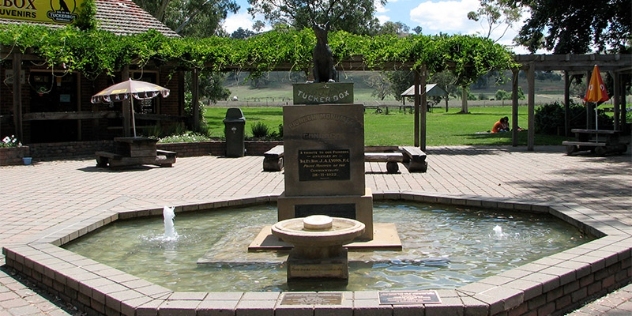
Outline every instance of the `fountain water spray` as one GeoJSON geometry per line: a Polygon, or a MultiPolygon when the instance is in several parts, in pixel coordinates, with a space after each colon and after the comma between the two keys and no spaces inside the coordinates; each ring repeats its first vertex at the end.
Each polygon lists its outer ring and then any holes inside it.
{"type": "Polygon", "coordinates": [[[177,233],[175,230],[174,224],[174,220],[175,216],[174,207],[164,206],[163,210],[164,230],[164,234],[165,238],[171,239],[173,238],[177,238],[177,233]]]}
{"type": "Polygon", "coordinates": [[[505,237],[505,235],[502,230],[502,228],[498,225],[496,225],[493,229],[495,236],[497,239],[501,239],[501,238],[505,237]]]}

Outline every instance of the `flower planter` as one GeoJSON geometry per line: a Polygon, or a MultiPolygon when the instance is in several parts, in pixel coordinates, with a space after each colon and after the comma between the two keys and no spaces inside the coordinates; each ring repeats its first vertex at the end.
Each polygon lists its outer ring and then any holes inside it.
{"type": "Polygon", "coordinates": [[[20,147],[0,148],[0,166],[17,165],[21,165],[25,163],[22,158],[26,157],[30,157],[30,152],[28,146],[22,146],[20,147]]]}
{"type": "Polygon", "coordinates": [[[26,165],[31,165],[32,161],[32,157],[23,157],[22,160],[25,166],[26,165]]]}

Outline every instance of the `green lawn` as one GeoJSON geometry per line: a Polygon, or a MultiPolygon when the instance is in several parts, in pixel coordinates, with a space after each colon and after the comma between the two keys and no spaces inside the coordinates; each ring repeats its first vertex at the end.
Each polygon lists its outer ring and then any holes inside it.
{"type": "MultiPolygon", "coordinates": [[[[457,109],[452,109],[446,114],[443,109],[436,109],[427,116],[427,146],[456,145],[511,145],[511,133],[500,133],[496,134],[480,133],[490,130],[493,124],[502,116],[511,116],[511,107],[505,106],[489,107],[469,107],[471,114],[457,114],[457,109]]],[[[396,108],[391,108],[388,115],[383,112],[377,115],[374,109],[367,109],[365,115],[365,145],[369,146],[386,145],[413,145],[414,126],[412,114],[405,113],[396,108]]],[[[247,137],[252,136],[251,126],[257,122],[262,122],[268,126],[271,131],[278,131],[278,127],[282,122],[282,107],[241,107],[246,120],[245,132],[247,137]]],[[[224,137],[224,126],[223,121],[227,108],[223,107],[207,107],[204,114],[211,137],[224,137]]],[[[535,135],[535,145],[560,145],[565,137],[542,135],[535,135]]],[[[527,106],[521,106],[518,111],[519,115],[519,125],[526,129],[527,119],[527,106]]],[[[519,145],[527,145],[527,131],[522,131],[519,136],[519,145]]]]}

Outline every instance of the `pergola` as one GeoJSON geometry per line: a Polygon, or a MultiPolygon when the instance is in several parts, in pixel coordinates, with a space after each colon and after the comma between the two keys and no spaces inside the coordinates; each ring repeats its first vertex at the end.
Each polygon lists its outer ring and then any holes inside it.
{"type": "MultiPolygon", "coordinates": [[[[569,131],[569,123],[568,110],[570,99],[569,91],[571,74],[586,73],[586,78],[590,78],[590,72],[596,64],[601,71],[609,72],[614,79],[614,89],[611,93],[614,102],[614,128],[619,129],[625,122],[625,96],[623,75],[632,73],[632,54],[613,54],[609,55],[591,54],[576,55],[571,53],[565,55],[516,55],[515,60],[521,65],[521,69],[513,69],[512,84],[512,145],[517,147],[518,93],[518,70],[523,70],[527,73],[528,89],[528,136],[527,149],[533,152],[535,135],[534,117],[535,107],[535,71],[551,71],[556,70],[564,72],[565,89],[564,94],[565,116],[565,136],[569,131]]],[[[593,112],[587,109],[588,113],[593,112]]]]}
{"type": "MultiPolygon", "coordinates": [[[[596,64],[601,70],[609,72],[614,79],[614,89],[612,96],[614,103],[615,129],[619,129],[625,122],[625,94],[622,76],[626,74],[632,75],[632,54],[613,54],[609,55],[591,54],[576,54],[554,55],[534,54],[532,55],[515,55],[515,61],[520,64],[520,68],[512,69],[512,146],[518,146],[518,74],[521,69],[527,73],[528,90],[527,94],[528,98],[527,150],[533,151],[535,140],[535,127],[534,123],[535,109],[535,71],[551,71],[556,70],[564,72],[565,84],[564,102],[565,106],[565,133],[568,133],[569,126],[568,109],[570,100],[569,91],[571,74],[583,73],[587,74],[586,78],[590,78],[590,72],[596,64]]],[[[415,105],[415,130],[414,145],[419,146],[422,150],[426,150],[426,124],[427,112],[426,87],[427,73],[426,68],[423,66],[415,72],[414,95],[415,105]]]]}

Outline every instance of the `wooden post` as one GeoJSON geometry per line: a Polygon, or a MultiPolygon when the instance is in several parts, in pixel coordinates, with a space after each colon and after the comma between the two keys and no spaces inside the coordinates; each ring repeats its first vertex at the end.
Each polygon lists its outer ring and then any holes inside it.
{"type": "Polygon", "coordinates": [[[419,72],[416,68],[414,71],[414,146],[419,146],[420,144],[419,140],[420,136],[419,113],[420,102],[419,98],[420,92],[419,93],[420,80],[420,76],[419,72]]]}
{"type": "Polygon", "coordinates": [[[570,114],[569,116],[570,108],[570,84],[571,84],[568,71],[564,70],[564,86],[565,84],[564,91],[564,136],[569,136],[568,134],[570,131],[570,114]]]}
{"type": "Polygon", "coordinates": [[[530,62],[527,75],[528,83],[528,132],[527,151],[534,151],[535,124],[534,122],[535,94],[535,64],[530,62]]]}
{"type": "Polygon", "coordinates": [[[191,86],[192,94],[192,116],[193,114],[192,122],[193,122],[192,126],[193,130],[197,132],[200,127],[199,112],[199,105],[198,107],[199,99],[199,72],[197,68],[194,68],[192,74],[192,88],[191,86]]]}
{"type": "Polygon", "coordinates": [[[423,152],[426,150],[427,134],[427,117],[428,109],[427,105],[426,82],[426,65],[423,65],[421,69],[420,78],[420,86],[421,106],[420,129],[420,148],[423,152]]]}
{"type": "MultiPolygon", "coordinates": [[[[131,118],[131,105],[132,100],[128,99],[122,101],[122,105],[123,127],[123,137],[131,137],[131,128],[130,124],[131,118]]],[[[129,79],[129,67],[125,65],[121,71],[121,82],[125,81],[129,79]]]]}
{"type": "Polygon", "coordinates": [[[17,52],[13,54],[12,68],[13,70],[13,119],[15,134],[21,143],[26,141],[23,139],[24,133],[23,134],[22,116],[22,94],[21,83],[20,79],[21,75],[22,53],[17,52]]]}
{"type": "Polygon", "coordinates": [[[512,69],[512,146],[514,147],[518,146],[518,87],[518,77],[519,69],[512,69]]]}
{"type": "Polygon", "coordinates": [[[620,85],[621,83],[619,75],[620,74],[615,71],[610,72],[610,73],[614,80],[613,84],[614,86],[613,96],[614,112],[613,114],[614,118],[614,130],[621,130],[620,117],[620,90],[621,86],[620,85]]]}

